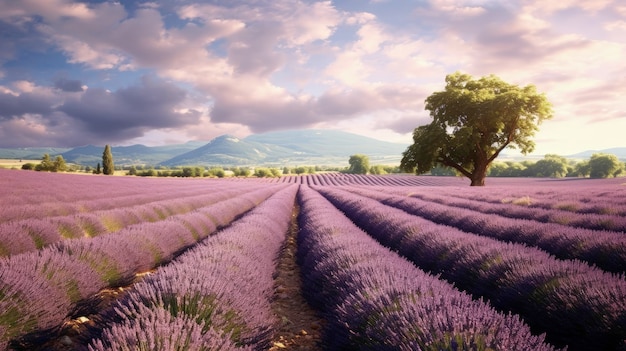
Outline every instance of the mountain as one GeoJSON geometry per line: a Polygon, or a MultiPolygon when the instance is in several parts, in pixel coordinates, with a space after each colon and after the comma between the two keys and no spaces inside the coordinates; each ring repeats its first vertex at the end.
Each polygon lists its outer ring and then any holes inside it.
{"type": "Polygon", "coordinates": [[[263,164],[285,155],[289,155],[292,151],[277,145],[265,144],[253,141],[243,140],[230,135],[223,135],[214,139],[207,144],[201,147],[174,157],[161,163],[166,166],[195,165],[255,165],[263,164]]]}
{"type": "MultiPolygon", "coordinates": [[[[144,145],[139,144],[128,146],[114,146],[111,148],[115,165],[139,165],[141,164],[154,165],[180,154],[197,148],[207,143],[200,141],[193,141],[183,144],[178,144],[174,145],[149,147],[144,145]]],[[[69,150],[61,154],[67,162],[93,166],[102,161],[103,146],[86,145],[69,150]]]]}
{"type": "Polygon", "coordinates": [[[197,165],[238,165],[243,166],[264,165],[268,166],[325,165],[346,165],[350,155],[359,153],[367,155],[372,162],[379,163],[383,162],[392,164],[399,163],[402,152],[406,149],[406,145],[386,142],[346,132],[327,130],[295,130],[252,135],[242,139],[227,135],[220,136],[202,147],[160,163],[166,166],[197,165]]]}
{"type": "MultiPolygon", "coordinates": [[[[129,146],[111,146],[114,161],[116,166],[137,165],[195,166],[271,166],[276,167],[306,165],[326,165],[330,166],[347,165],[350,154],[366,154],[372,163],[385,164],[399,164],[402,153],[408,145],[386,142],[367,137],[341,131],[329,130],[293,130],[251,135],[242,139],[229,135],[223,135],[210,141],[192,141],[182,144],[152,147],[138,144],[129,146]]],[[[27,152],[23,149],[0,149],[0,158],[25,158],[25,154],[34,159],[40,159],[45,152],[53,156],[61,154],[66,162],[93,166],[102,161],[104,146],[86,145],[70,149],[32,148],[27,152]]]]}
{"type": "MultiPolygon", "coordinates": [[[[291,130],[251,135],[242,139],[229,135],[223,135],[210,141],[192,141],[182,144],[149,147],[144,145],[112,146],[114,161],[117,166],[134,165],[194,166],[269,166],[273,167],[309,165],[346,166],[350,155],[357,154],[366,154],[372,164],[384,164],[395,165],[399,164],[402,153],[408,145],[383,141],[355,134],[334,130],[291,130]]],[[[102,161],[103,146],[87,145],[71,149],[63,148],[0,148],[0,158],[17,159],[32,159],[39,160],[45,152],[54,157],[61,154],[67,162],[93,166],[102,161]]],[[[564,157],[575,159],[589,159],[593,153],[607,153],[615,155],[622,160],[626,160],[626,147],[602,150],[589,150],[564,157]]]]}
{"type": "Polygon", "coordinates": [[[298,130],[294,131],[287,131],[273,132],[248,136],[245,140],[278,145],[294,150],[296,153],[313,156],[337,156],[346,157],[356,153],[365,154],[370,157],[375,157],[393,155],[400,155],[405,149],[409,145],[387,142],[355,134],[334,130],[298,130]]]}
{"type": "Polygon", "coordinates": [[[41,147],[28,147],[26,148],[0,148],[0,158],[7,159],[16,159],[37,160],[41,160],[44,154],[48,154],[52,157],[59,155],[71,149],[67,148],[41,147]]]}
{"type": "Polygon", "coordinates": [[[617,159],[626,160],[626,147],[615,147],[617,148],[612,148],[601,150],[589,150],[578,153],[572,155],[566,156],[566,158],[581,159],[588,159],[594,154],[598,153],[613,154],[619,158],[617,159]]]}

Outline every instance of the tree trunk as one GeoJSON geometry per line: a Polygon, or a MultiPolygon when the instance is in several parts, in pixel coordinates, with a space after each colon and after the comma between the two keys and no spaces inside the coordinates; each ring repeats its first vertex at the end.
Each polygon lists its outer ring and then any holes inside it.
{"type": "Polygon", "coordinates": [[[485,180],[487,172],[487,165],[478,165],[473,172],[470,178],[471,180],[471,186],[485,186],[485,180]]]}
{"type": "Polygon", "coordinates": [[[485,176],[480,177],[473,176],[471,180],[471,186],[484,186],[485,184],[485,176]]]}

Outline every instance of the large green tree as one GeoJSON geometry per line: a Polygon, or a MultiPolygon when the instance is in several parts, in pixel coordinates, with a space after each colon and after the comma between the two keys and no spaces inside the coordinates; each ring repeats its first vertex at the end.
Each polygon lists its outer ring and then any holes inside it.
{"type": "Polygon", "coordinates": [[[623,165],[615,155],[611,154],[598,153],[592,155],[590,159],[588,164],[589,168],[589,174],[591,178],[605,178],[618,176],[623,170],[623,165]]]}
{"type": "Polygon", "coordinates": [[[446,86],[444,91],[435,92],[426,99],[425,109],[429,111],[433,120],[429,125],[420,126],[414,130],[413,137],[414,142],[403,154],[401,169],[419,174],[428,172],[437,165],[453,168],[470,179],[472,186],[483,186],[489,165],[506,148],[518,148],[523,155],[533,151],[535,144],[531,139],[541,122],[552,117],[551,105],[544,94],[538,93],[533,85],[521,87],[507,83],[493,75],[475,79],[470,75],[457,72],[446,76],[446,86]]]}
{"type": "Polygon", "coordinates": [[[528,169],[531,174],[528,174],[531,176],[542,177],[561,178],[567,176],[568,172],[568,162],[566,158],[553,154],[547,154],[543,159],[538,161],[528,169]]]}
{"type": "Polygon", "coordinates": [[[54,163],[51,159],[50,155],[46,153],[46,154],[43,155],[42,160],[40,164],[36,166],[36,170],[41,171],[53,171],[54,167],[54,163]]]}
{"type": "Polygon", "coordinates": [[[53,171],[56,172],[64,172],[68,170],[67,164],[62,156],[63,155],[58,155],[55,159],[54,163],[53,164],[53,171]]]}
{"type": "Polygon", "coordinates": [[[350,155],[349,162],[349,167],[347,172],[351,174],[367,174],[370,168],[369,163],[369,159],[366,155],[360,154],[350,155]]]}
{"type": "Polygon", "coordinates": [[[103,170],[102,168],[102,173],[106,175],[113,175],[114,173],[114,164],[113,157],[111,149],[111,147],[107,144],[104,149],[103,154],[102,160],[103,160],[102,164],[103,170]]]}

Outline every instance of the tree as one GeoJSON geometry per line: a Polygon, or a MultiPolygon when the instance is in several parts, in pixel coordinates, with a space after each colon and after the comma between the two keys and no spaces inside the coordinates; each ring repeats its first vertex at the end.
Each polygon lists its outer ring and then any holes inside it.
{"type": "Polygon", "coordinates": [[[591,178],[603,178],[614,177],[620,174],[623,171],[622,164],[619,160],[616,155],[599,153],[597,154],[593,154],[590,159],[588,164],[589,168],[589,174],[591,178]]]}
{"type": "Polygon", "coordinates": [[[529,167],[529,171],[532,173],[531,176],[542,177],[560,178],[565,177],[568,173],[568,164],[567,159],[561,156],[556,155],[552,154],[547,154],[543,159],[536,162],[533,166],[529,167]]]}
{"type": "Polygon", "coordinates": [[[384,166],[382,165],[372,165],[369,170],[370,174],[378,175],[382,175],[387,173],[384,166]]]}
{"type": "Polygon", "coordinates": [[[35,167],[36,172],[37,171],[53,171],[54,167],[53,161],[51,160],[50,155],[46,153],[46,154],[43,155],[41,163],[35,167]]]}
{"type": "Polygon", "coordinates": [[[96,174],[100,174],[102,173],[101,168],[101,167],[100,163],[97,163],[97,166],[94,172],[96,174]]]}
{"type": "Polygon", "coordinates": [[[369,158],[365,155],[360,154],[350,155],[349,162],[350,166],[349,167],[347,173],[354,174],[367,174],[370,168],[369,163],[369,158]]]}
{"type": "Polygon", "coordinates": [[[531,139],[541,122],[552,117],[551,105],[544,94],[537,93],[536,88],[532,85],[521,87],[509,84],[493,75],[475,79],[470,75],[458,72],[446,76],[446,90],[433,93],[425,101],[425,109],[429,111],[433,120],[430,124],[417,127],[413,133],[413,143],[403,154],[401,165],[403,170],[420,174],[429,172],[436,164],[452,168],[471,180],[471,186],[483,186],[489,165],[506,148],[518,148],[523,155],[533,151],[535,144],[531,139]]]}
{"type": "Polygon", "coordinates": [[[22,170],[35,170],[37,166],[33,163],[24,163],[21,167],[22,170]]]}
{"type": "Polygon", "coordinates": [[[67,171],[68,168],[66,163],[64,159],[61,155],[58,155],[55,159],[54,163],[53,164],[53,171],[56,172],[63,172],[67,171]]]}
{"type": "Polygon", "coordinates": [[[103,170],[102,168],[102,173],[106,175],[113,175],[114,173],[114,167],[113,156],[111,151],[111,147],[107,144],[105,147],[102,158],[102,164],[103,170]]]}

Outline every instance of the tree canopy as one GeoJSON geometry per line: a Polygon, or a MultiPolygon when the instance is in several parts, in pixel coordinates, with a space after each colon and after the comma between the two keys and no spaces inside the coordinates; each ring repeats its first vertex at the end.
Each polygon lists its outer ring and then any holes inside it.
{"type": "Polygon", "coordinates": [[[114,174],[114,164],[113,157],[111,149],[111,148],[107,143],[103,152],[102,173],[106,175],[110,175],[114,174]]]}
{"type": "Polygon", "coordinates": [[[403,154],[401,169],[419,174],[428,172],[437,165],[452,168],[470,179],[473,186],[483,186],[489,164],[506,148],[518,148],[523,155],[533,151],[535,145],[532,139],[541,122],[552,117],[551,105],[544,94],[538,93],[534,85],[521,87],[507,83],[492,74],[475,80],[471,75],[457,72],[446,76],[446,86],[444,91],[435,92],[426,99],[425,109],[429,111],[433,120],[430,124],[417,127],[413,133],[413,143],[403,154]]]}
{"type": "Polygon", "coordinates": [[[354,174],[367,174],[370,168],[369,163],[369,158],[365,155],[360,154],[350,155],[349,162],[349,167],[347,173],[354,174]]]}
{"type": "Polygon", "coordinates": [[[53,162],[49,154],[47,153],[43,155],[41,163],[36,165],[30,164],[25,164],[21,169],[33,169],[37,171],[60,172],[64,172],[68,170],[68,167],[65,161],[61,155],[56,156],[55,160],[53,162]]]}
{"type": "Polygon", "coordinates": [[[593,154],[590,159],[588,164],[589,168],[589,174],[591,178],[604,178],[613,177],[617,176],[623,172],[623,165],[615,155],[609,154],[597,153],[599,154],[593,154]]]}

